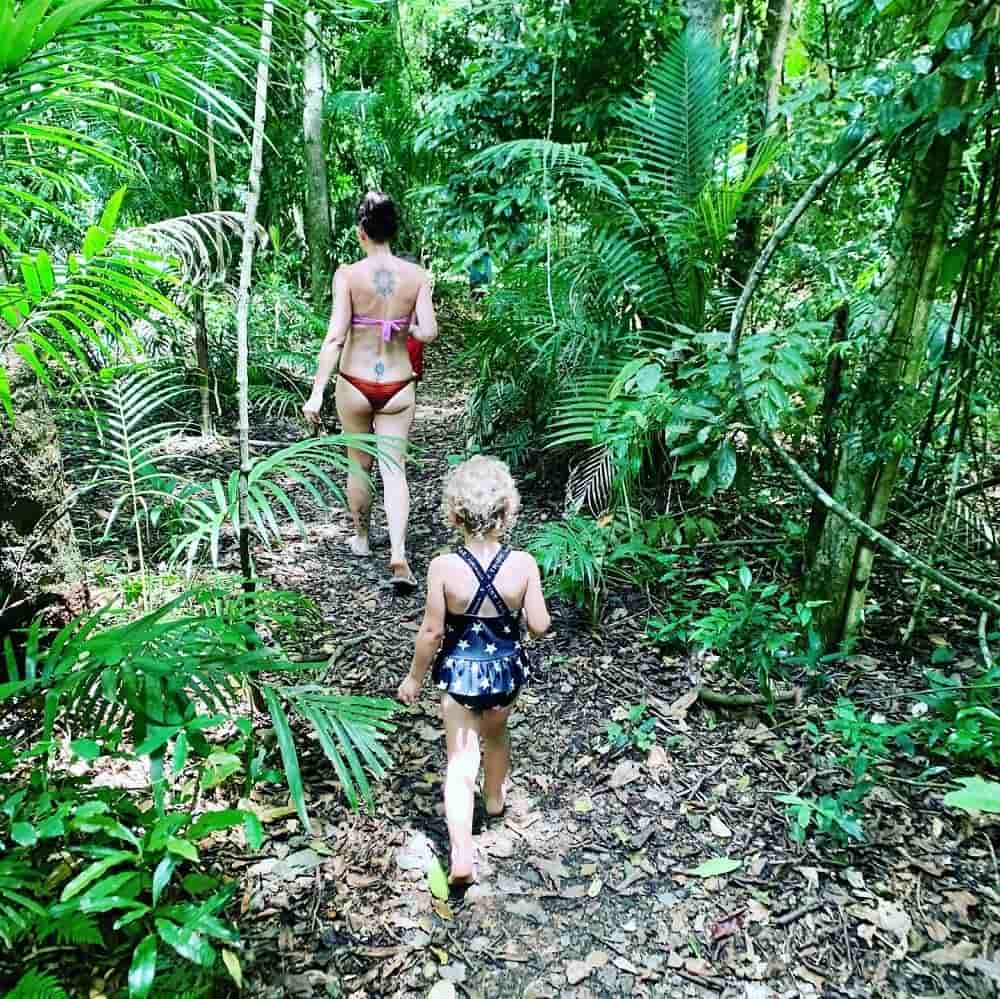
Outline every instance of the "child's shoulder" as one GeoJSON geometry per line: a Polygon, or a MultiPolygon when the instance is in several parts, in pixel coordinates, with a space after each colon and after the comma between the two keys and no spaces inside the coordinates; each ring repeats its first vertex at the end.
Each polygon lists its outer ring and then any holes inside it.
{"type": "Polygon", "coordinates": [[[525,550],[511,548],[507,559],[512,565],[520,569],[529,570],[537,564],[533,555],[529,552],[525,550]]]}

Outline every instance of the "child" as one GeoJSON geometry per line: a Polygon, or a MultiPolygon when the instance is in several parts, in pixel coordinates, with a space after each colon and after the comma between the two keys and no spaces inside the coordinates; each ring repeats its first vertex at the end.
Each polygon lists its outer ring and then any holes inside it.
{"type": "Polygon", "coordinates": [[[446,732],[448,763],[444,792],[446,816],[451,844],[451,883],[463,887],[475,881],[472,829],[475,782],[480,768],[480,739],[483,746],[485,808],[489,816],[501,816],[505,806],[505,782],[510,770],[510,747],[507,720],[520,689],[528,680],[528,660],[521,644],[523,615],[531,638],[542,636],[550,626],[537,563],[528,552],[510,550],[500,539],[512,529],[521,502],[517,488],[505,463],[481,455],[457,465],[444,480],[443,509],[447,522],[463,534],[464,543],[457,553],[438,556],[429,565],[425,617],[416,638],[412,667],[398,689],[398,698],[408,705],[416,702],[427,668],[433,663],[432,680],[442,692],[442,711],[446,732]]]}

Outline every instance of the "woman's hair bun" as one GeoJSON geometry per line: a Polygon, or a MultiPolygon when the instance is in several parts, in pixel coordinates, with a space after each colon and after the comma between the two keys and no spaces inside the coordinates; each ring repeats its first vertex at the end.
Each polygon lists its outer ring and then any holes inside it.
{"type": "Polygon", "coordinates": [[[384,243],[394,238],[399,228],[399,215],[395,204],[391,198],[383,192],[372,191],[367,193],[359,205],[357,212],[357,221],[371,240],[377,243],[384,243]]]}

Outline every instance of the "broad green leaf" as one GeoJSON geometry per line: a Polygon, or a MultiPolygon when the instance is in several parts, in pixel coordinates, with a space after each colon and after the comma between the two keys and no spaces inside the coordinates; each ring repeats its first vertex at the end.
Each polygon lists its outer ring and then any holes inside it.
{"type": "Polygon", "coordinates": [[[85,760],[93,760],[99,757],[102,751],[100,745],[93,740],[85,739],[77,739],[70,742],[70,748],[75,755],[85,760]]]}
{"type": "Polygon", "coordinates": [[[742,565],[739,570],[739,577],[741,585],[745,589],[749,589],[752,581],[752,573],[748,566],[742,565]]]}
{"type": "Polygon", "coordinates": [[[156,927],[160,938],[184,958],[200,966],[209,967],[215,962],[216,951],[205,937],[199,934],[166,919],[156,919],[156,927]]]}
{"type": "Polygon", "coordinates": [[[107,246],[111,238],[111,234],[97,226],[90,226],[86,232],[82,249],[84,256],[88,261],[100,254],[107,246]]]}
{"type": "Polygon", "coordinates": [[[222,949],[222,959],[225,966],[238,988],[243,988],[243,980],[242,967],[238,955],[234,952],[227,949],[222,949]]]}
{"type": "Polygon", "coordinates": [[[173,836],[167,838],[166,846],[168,851],[193,862],[197,862],[199,858],[197,848],[190,841],[173,836]]]}
{"type": "Polygon", "coordinates": [[[124,862],[133,860],[133,854],[123,851],[117,851],[88,866],[68,883],[64,888],[60,896],[60,901],[65,902],[73,898],[99,877],[115,866],[124,862]]]}
{"type": "Polygon", "coordinates": [[[972,38],[972,25],[969,23],[965,23],[957,27],[949,30],[945,35],[945,44],[947,48],[953,51],[960,52],[968,48],[972,38]]]}
{"type": "Polygon", "coordinates": [[[121,207],[127,188],[122,185],[112,196],[106,205],[99,223],[100,228],[109,234],[113,233],[121,207]]]}
{"type": "Polygon", "coordinates": [[[975,811],[993,813],[1000,813],[1000,782],[986,780],[979,777],[961,778],[958,782],[964,785],[961,789],[950,792],[944,796],[943,802],[946,806],[958,808],[968,812],[975,811]]]}
{"type": "Polygon", "coordinates": [[[285,776],[293,802],[305,829],[309,830],[309,821],[297,752],[287,716],[275,690],[270,686],[264,686],[262,690],[272,721],[285,770],[285,776]]]}
{"type": "Polygon", "coordinates": [[[449,888],[447,875],[438,859],[435,855],[431,860],[427,873],[427,878],[428,886],[432,894],[437,898],[443,901],[447,900],[449,896],[449,888]]]}
{"type": "Polygon", "coordinates": [[[160,861],[155,869],[152,881],[152,897],[154,907],[158,904],[160,897],[170,880],[178,862],[175,856],[167,854],[160,861]]]}
{"type": "Polygon", "coordinates": [[[724,490],[730,487],[735,478],[737,470],[737,456],[733,445],[727,440],[721,446],[716,456],[716,479],[718,488],[724,490]]]}
{"type": "Polygon", "coordinates": [[[715,877],[730,873],[741,868],[743,863],[741,859],[722,857],[709,860],[692,869],[688,869],[686,873],[703,878],[715,877]]]}
{"type": "Polygon", "coordinates": [[[129,999],[147,999],[152,989],[156,972],[157,950],[157,942],[155,934],[150,934],[143,939],[135,950],[129,971],[128,977],[129,999]]]}
{"type": "Polygon", "coordinates": [[[27,847],[35,844],[38,839],[38,833],[34,826],[26,822],[16,822],[11,825],[10,833],[11,837],[18,845],[27,847]]]}

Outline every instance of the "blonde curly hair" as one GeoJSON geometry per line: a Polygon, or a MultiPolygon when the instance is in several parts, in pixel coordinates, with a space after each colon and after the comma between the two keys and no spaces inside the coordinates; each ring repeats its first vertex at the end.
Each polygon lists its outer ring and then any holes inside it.
{"type": "Polygon", "coordinates": [[[502,536],[513,529],[520,506],[520,495],[507,465],[499,459],[478,454],[450,470],[444,481],[442,509],[447,522],[474,537],[480,537],[495,531],[502,536]]]}

